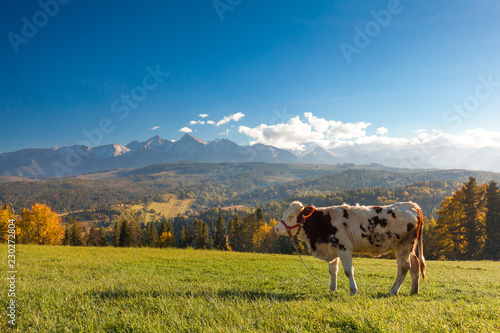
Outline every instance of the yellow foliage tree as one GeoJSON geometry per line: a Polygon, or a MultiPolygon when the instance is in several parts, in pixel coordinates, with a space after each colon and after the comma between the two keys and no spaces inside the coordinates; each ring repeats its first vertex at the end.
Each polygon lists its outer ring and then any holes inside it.
{"type": "Polygon", "coordinates": [[[277,234],[273,230],[274,226],[278,223],[274,218],[268,223],[262,224],[255,232],[252,238],[252,244],[254,251],[268,253],[273,252],[275,245],[277,241],[277,234]]]}
{"type": "Polygon", "coordinates": [[[160,236],[158,243],[159,247],[165,248],[166,247],[175,247],[176,245],[175,239],[174,235],[170,232],[163,232],[160,236]]]}
{"type": "MultiPolygon", "coordinates": [[[[8,236],[8,230],[9,220],[11,220],[15,219],[15,215],[14,214],[8,205],[6,205],[1,209],[0,210],[0,242],[4,243],[7,242],[8,236]]],[[[16,228],[16,233],[18,233],[18,228],[16,228]]]]}
{"type": "Polygon", "coordinates": [[[52,211],[51,208],[43,204],[35,203],[30,210],[24,209],[21,215],[21,219],[19,223],[20,235],[20,239],[21,243],[34,243],[42,245],[60,245],[64,235],[64,228],[61,222],[61,218],[57,216],[57,213],[52,211]]]}

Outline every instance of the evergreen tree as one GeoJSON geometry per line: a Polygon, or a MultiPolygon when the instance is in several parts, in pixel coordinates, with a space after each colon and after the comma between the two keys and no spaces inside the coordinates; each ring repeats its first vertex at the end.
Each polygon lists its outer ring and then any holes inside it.
{"type": "Polygon", "coordinates": [[[212,220],[211,222],[210,220],[209,225],[210,229],[209,238],[210,240],[209,244],[210,244],[209,248],[213,248],[215,235],[215,226],[212,220]]]}
{"type": "Polygon", "coordinates": [[[464,184],[464,197],[462,203],[464,209],[465,217],[464,225],[466,230],[464,235],[467,243],[466,254],[466,259],[477,259],[480,251],[480,238],[482,234],[482,224],[480,218],[482,199],[482,193],[474,177],[470,177],[468,182],[464,184]]]}
{"type": "Polygon", "coordinates": [[[113,246],[115,247],[119,247],[120,243],[119,244],[120,236],[120,222],[117,220],[116,220],[114,225],[113,232],[113,246]]]}
{"type": "Polygon", "coordinates": [[[228,242],[228,236],[226,235],[225,224],[224,220],[221,214],[220,213],[217,222],[217,229],[215,235],[214,245],[216,249],[226,251],[230,250],[230,248],[228,242]]]}
{"type": "Polygon", "coordinates": [[[168,220],[166,224],[166,231],[174,235],[174,229],[173,222],[172,220],[168,220]]]}
{"type": "Polygon", "coordinates": [[[484,259],[499,260],[500,258],[500,190],[498,184],[492,180],[488,185],[485,195],[486,203],[486,216],[485,220],[486,226],[486,241],[482,256],[484,259]]]}
{"type": "Polygon", "coordinates": [[[65,230],[65,232],[62,244],[65,245],[70,245],[70,241],[71,233],[69,226],[70,225],[66,225],[65,230]]]}
{"type": "Polygon", "coordinates": [[[189,226],[186,227],[182,226],[181,229],[180,233],[181,237],[180,247],[185,248],[191,246],[193,241],[192,228],[189,226]]]}
{"type": "Polygon", "coordinates": [[[234,228],[235,230],[234,222],[233,218],[229,218],[227,224],[227,232],[228,240],[229,244],[232,244],[233,240],[232,238],[234,234],[234,228]]]}
{"type": "Polygon", "coordinates": [[[98,244],[98,245],[102,247],[107,246],[109,246],[108,240],[105,234],[105,231],[103,227],[101,227],[100,230],[100,238],[98,244]]]}
{"type": "Polygon", "coordinates": [[[167,228],[167,223],[165,219],[163,218],[161,222],[160,229],[158,233],[158,235],[160,235],[161,237],[162,234],[167,232],[168,231],[167,228]]]}
{"type": "Polygon", "coordinates": [[[194,230],[194,245],[196,249],[207,249],[211,248],[211,241],[207,225],[204,221],[198,219],[195,221],[194,230]]]}
{"type": "Polygon", "coordinates": [[[87,245],[90,246],[97,246],[99,241],[99,237],[97,229],[95,226],[96,225],[92,225],[89,232],[87,239],[87,245]]]}
{"type": "Polygon", "coordinates": [[[259,225],[259,227],[265,225],[266,223],[266,222],[265,218],[264,213],[261,207],[258,207],[256,210],[255,214],[256,216],[256,221],[259,225]]]}
{"type": "Polygon", "coordinates": [[[128,221],[124,218],[121,222],[119,244],[120,247],[130,247],[132,244],[132,236],[130,226],[128,221]]]}
{"type": "Polygon", "coordinates": [[[70,240],[69,244],[73,246],[82,246],[84,243],[82,237],[82,233],[80,225],[78,223],[76,218],[72,218],[72,228],[70,236],[70,240]]]}
{"type": "Polygon", "coordinates": [[[130,225],[131,232],[132,244],[130,244],[134,247],[139,247],[142,241],[142,234],[141,225],[140,225],[138,216],[134,213],[133,215],[132,213],[132,219],[130,225]]]}
{"type": "Polygon", "coordinates": [[[158,235],[156,227],[154,222],[149,222],[151,223],[148,223],[147,233],[146,240],[146,245],[150,247],[157,247],[158,243],[158,235]]]}
{"type": "Polygon", "coordinates": [[[231,246],[232,250],[238,251],[242,251],[243,250],[242,243],[242,237],[241,235],[243,231],[242,228],[242,224],[240,218],[238,214],[235,214],[234,219],[230,220],[232,221],[232,225],[228,230],[230,246],[231,246]]]}

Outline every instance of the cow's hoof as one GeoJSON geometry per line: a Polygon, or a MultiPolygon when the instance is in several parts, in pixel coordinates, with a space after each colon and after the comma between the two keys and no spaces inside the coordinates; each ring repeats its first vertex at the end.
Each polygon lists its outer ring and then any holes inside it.
{"type": "Polygon", "coordinates": [[[336,291],[337,290],[333,290],[329,289],[329,293],[335,293],[336,291]]]}
{"type": "Polygon", "coordinates": [[[349,295],[353,296],[357,294],[357,290],[352,290],[351,288],[351,294],[349,295]]]}

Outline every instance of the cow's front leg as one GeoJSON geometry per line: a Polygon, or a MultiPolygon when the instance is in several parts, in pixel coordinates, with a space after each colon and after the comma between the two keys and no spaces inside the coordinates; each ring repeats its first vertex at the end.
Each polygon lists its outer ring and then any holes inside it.
{"type": "Polygon", "coordinates": [[[339,258],[337,258],[329,262],[329,269],[331,277],[330,290],[332,293],[336,291],[337,287],[337,278],[338,266],[339,258]]]}
{"type": "Polygon", "coordinates": [[[339,257],[342,262],[343,267],[346,275],[349,279],[350,283],[350,287],[351,295],[355,295],[357,292],[357,288],[356,283],[354,277],[354,269],[352,265],[352,254],[345,251],[342,251],[339,255],[339,257]]]}

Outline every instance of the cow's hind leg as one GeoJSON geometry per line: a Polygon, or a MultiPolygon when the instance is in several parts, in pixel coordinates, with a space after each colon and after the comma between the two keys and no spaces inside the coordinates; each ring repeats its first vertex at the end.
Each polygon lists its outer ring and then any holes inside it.
{"type": "Polygon", "coordinates": [[[388,294],[388,296],[397,295],[398,292],[405,278],[410,267],[410,250],[396,250],[397,266],[398,266],[397,273],[397,277],[395,282],[388,294]]]}
{"type": "Polygon", "coordinates": [[[411,253],[410,256],[410,272],[412,283],[411,290],[411,294],[418,294],[419,290],[419,284],[420,266],[420,262],[415,253],[411,253]]]}
{"type": "Polygon", "coordinates": [[[355,295],[357,292],[357,286],[354,277],[354,269],[352,265],[352,254],[342,251],[342,252],[339,256],[343,266],[345,274],[349,278],[351,295],[355,295]]]}
{"type": "Polygon", "coordinates": [[[336,291],[337,287],[337,276],[338,268],[339,258],[337,258],[329,262],[329,269],[331,277],[330,290],[332,293],[336,291]]]}

